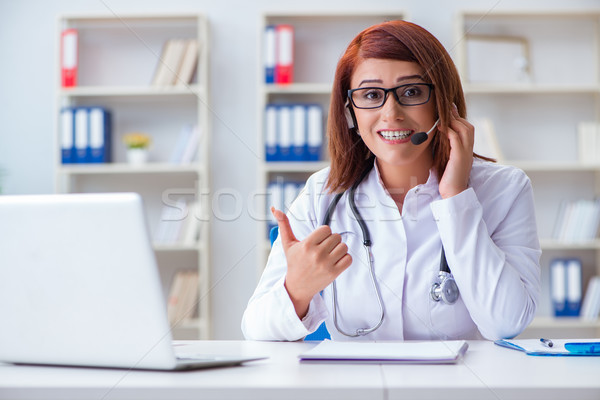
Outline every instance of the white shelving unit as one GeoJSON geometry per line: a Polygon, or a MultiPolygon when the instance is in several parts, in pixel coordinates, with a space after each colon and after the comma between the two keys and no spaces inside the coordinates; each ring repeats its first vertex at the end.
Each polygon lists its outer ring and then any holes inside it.
{"type": "MultiPolygon", "coordinates": [[[[112,116],[112,162],[103,164],[62,164],[60,153],[60,121],[58,117],[54,144],[56,156],[56,191],[60,193],[89,192],[137,192],[142,194],[151,236],[156,232],[164,205],[170,204],[179,196],[199,203],[201,210],[209,210],[208,195],[211,186],[209,174],[209,152],[211,129],[209,106],[208,68],[209,40],[207,19],[201,14],[162,15],[71,15],[59,17],[57,37],[66,28],[77,28],[79,39],[78,85],[72,88],[63,88],[60,84],[60,64],[57,65],[57,116],[65,106],[100,106],[110,111],[112,116]],[[198,39],[199,53],[195,77],[188,86],[157,87],[150,85],[165,42],[173,38],[198,39]],[[183,165],[168,162],[183,126],[196,124],[201,132],[197,161],[183,165]],[[153,143],[148,164],[133,166],[126,162],[125,146],[121,141],[122,135],[133,131],[150,133],[153,143]]],[[[200,212],[195,215],[194,223],[200,224],[198,238],[192,244],[158,244],[154,246],[165,293],[165,306],[175,273],[181,270],[197,270],[199,277],[198,309],[194,317],[173,326],[174,337],[178,339],[194,338],[209,339],[211,327],[209,285],[210,281],[210,245],[209,212],[200,212]]]]}
{"type": "MultiPolygon", "coordinates": [[[[530,177],[534,188],[539,235],[543,253],[541,261],[543,290],[538,315],[522,337],[537,337],[541,334],[558,337],[598,337],[600,333],[600,321],[584,321],[578,318],[552,318],[549,282],[549,263],[555,257],[579,257],[583,264],[583,290],[592,275],[600,275],[600,240],[566,243],[551,239],[553,229],[561,201],[583,198],[592,199],[600,194],[600,165],[584,165],[578,161],[577,140],[577,124],[583,121],[600,121],[600,13],[511,12],[465,12],[458,14],[455,35],[455,57],[464,85],[470,119],[485,117],[493,122],[498,141],[506,160],[501,162],[521,167],[530,177]],[[475,52],[476,47],[469,47],[468,39],[480,36],[517,39],[526,42],[529,73],[519,82],[500,81],[491,76],[488,83],[474,72],[472,60],[487,55],[475,52]]],[[[487,47],[488,57],[495,57],[493,48],[487,47]]]]}
{"type": "MultiPolygon", "coordinates": [[[[348,13],[344,12],[324,14],[271,13],[263,15],[259,24],[258,46],[260,50],[258,72],[258,99],[257,103],[258,139],[261,161],[258,167],[258,187],[266,192],[268,183],[277,180],[303,182],[313,173],[327,166],[327,138],[323,139],[322,161],[312,162],[265,162],[264,113],[266,104],[312,103],[320,104],[323,110],[323,127],[324,137],[332,83],[337,62],[350,41],[362,30],[372,25],[389,20],[405,19],[406,15],[397,9],[386,12],[360,13],[348,13]],[[295,38],[294,45],[294,82],[286,85],[266,84],[263,61],[265,52],[264,43],[264,32],[266,25],[289,24],[294,27],[295,38]]],[[[267,196],[262,196],[258,209],[265,210],[265,219],[258,223],[258,238],[264,238],[262,249],[258,251],[257,272],[259,277],[265,265],[270,247],[268,236],[268,222],[270,213],[267,209],[267,196]]]]}

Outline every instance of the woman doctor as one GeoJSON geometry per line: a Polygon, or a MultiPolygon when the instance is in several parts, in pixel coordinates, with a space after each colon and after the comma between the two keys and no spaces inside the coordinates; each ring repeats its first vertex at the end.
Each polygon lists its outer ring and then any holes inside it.
{"type": "Polygon", "coordinates": [[[540,291],[539,260],[541,253],[538,242],[531,184],[525,173],[513,167],[498,165],[473,154],[474,128],[465,118],[465,101],[456,67],[442,45],[427,30],[406,21],[390,21],[364,30],[350,44],[338,64],[331,98],[328,132],[331,166],[312,175],[286,214],[273,209],[280,231],[261,279],[243,315],[242,330],[247,340],[299,340],[317,329],[324,320],[333,340],[359,339],[374,340],[510,338],[520,333],[533,320],[540,291]],[[448,264],[451,274],[439,272],[448,264]],[[448,275],[450,279],[441,290],[440,285],[448,275]],[[335,205],[336,194],[342,194],[335,205]]]}

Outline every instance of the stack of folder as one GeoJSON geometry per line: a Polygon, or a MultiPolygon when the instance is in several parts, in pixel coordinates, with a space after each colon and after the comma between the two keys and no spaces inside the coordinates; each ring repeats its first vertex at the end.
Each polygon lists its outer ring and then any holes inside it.
{"type": "Polygon", "coordinates": [[[321,159],[323,140],[323,114],[321,106],[317,104],[287,104],[283,105],[269,104],[265,110],[265,147],[266,161],[317,161],[321,159]]]}
{"type": "Polygon", "coordinates": [[[99,107],[65,107],[61,110],[60,117],[60,127],[61,155],[63,164],[82,163],[103,163],[110,162],[111,158],[111,115],[106,109],[99,107]]]}

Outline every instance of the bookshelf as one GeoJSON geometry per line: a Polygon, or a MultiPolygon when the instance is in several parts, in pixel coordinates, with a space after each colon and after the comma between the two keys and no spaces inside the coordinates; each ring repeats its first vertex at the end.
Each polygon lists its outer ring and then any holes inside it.
{"type": "Polygon", "coordinates": [[[155,240],[154,248],[162,281],[166,308],[171,286],[177,273],[185,270],[198,272],[197,309],[192,316],[173,324],[173,334],[176,339],[209,339],[211,334],[210,299],[210,238],[209,195],[211,185],[209,173],[211,121],[209,109],[209,31],[207,19],[203,14],[131,15],[65,15],[58,18],[57,69],[57,118],[54,142],[55,150],[55,190],[59,193],[92,192],[136,192],[142,195],[151,237],[155,240]],[[63,164],[61,156],[61,110],[66,107],[102,106],[112,114],[111,161],[107,163],[83,163],[63,164]],[[195,39],[199,45],[196,63],[196,71],[190,82],[163,86],[152,85],[165,44],[172,39],[195,39]],[[69,27],[78,31],[78,81],[75,87],[63,87],[61,81],[60,34],[69,27]],[[199,205],[194,212],[187,208],[175,209],[181,214],[172,220],[180,220],[187,214],[185,225],[192,233],[184,243],[176,233],[170,240],[158,242],[156,238],[164,219],[165,209],[174,208],[178,199],[199,205]],[[152,137],[148,163],[133,166],[127,162],[125,146],[120,139],[127,132],[145,132],[152,137]],[[198,144],[187,144],[197,155],[189,162],[179,162],[172,157],[184,126],[196,125],[200,133],[198,144]]]}
{"type": "Polygon", "coordinates": [[[258,218],[257,227],[260,246],[257,263],[257,278],[262,273],[270,248],[268,233],[270,220],[268,186],[270,182],[294,182],[300,185],[313,173],[328,166],[325,131],[330,93],[336,66],[339,58],[353,37],[362,30],[372,25],[389,20],[405,19],[405,14],[398,10],[352,13],[345,12],[333,13],[269,13],[261,16],[258,35],[259,60],[258,73],[257,128],[259,156],[257,184],[262,196],[257,196],[258,201],[255,207],[264,218],[258,218]],[[320,160],[311,162],[291,161],[266,161],[265,146],[265,107],[269,104],[283,105],[299,103],[320,105],[322,110],[323,145],[320,160]],[[265,68],[264,61],[266,52],[264,34],[266,26],[288,23],[294,27],[294,81],[288,84],[265,84],[265,68]]]}
{"type": "Polygon", "coordinates": [[[535,337],[541,335],[560,337],[598,337],[600,333],[600,321],[587,321],[577,318],[552,318],[549,265],[551,260],[558,257],[578,257],[583,263],[583,297],[589,280],[593,275],[600,275],[600,246],[598,240],[562,242],[553,238],[553,231],[561,202],[596,198],[600,193],[600,165],[579,162],[577,125],[584,121],[600,121],[600,13],[504,11],[500,12],[464,11],[456,16],[455,42],[455,59],[463,81],[470,119],[484,117],[492,120],[498,141],[505,159],[501,163],[511,164],[523,169],[531,179],[534,190],[537,222],[542,250],[542,292],[537,317],[522,337],[535,337]],[[506,69],[514,69],[512,78],[489,67],[483,71],[481,59],[496,58],[505,57],[496,61],[506,69]],[[487,49],[477,48],[472,39],[486,37],[488,41],[487,49]]]}

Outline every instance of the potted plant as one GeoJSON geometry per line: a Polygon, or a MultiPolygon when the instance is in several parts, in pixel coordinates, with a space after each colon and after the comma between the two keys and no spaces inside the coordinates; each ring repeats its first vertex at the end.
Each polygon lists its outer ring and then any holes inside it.
{"type": "Polygon", "coordinates": [[[152,141],[150,136],[148,134],[140,132],[131,132],[123,135],[123,141],[127,148],[127,160],[130,164],[137,165],[143,164],[147,162],[148,158],[148,152],[150,145],[152,141]]]}

